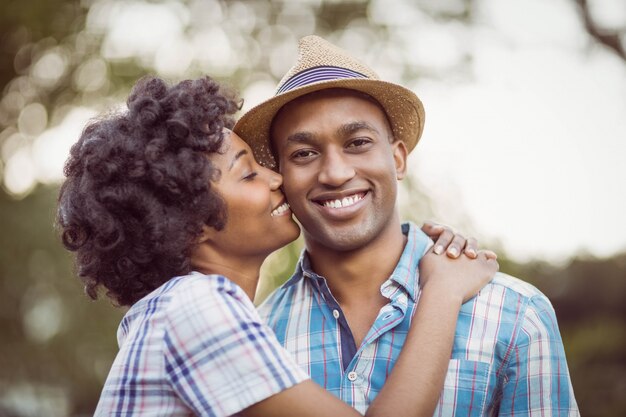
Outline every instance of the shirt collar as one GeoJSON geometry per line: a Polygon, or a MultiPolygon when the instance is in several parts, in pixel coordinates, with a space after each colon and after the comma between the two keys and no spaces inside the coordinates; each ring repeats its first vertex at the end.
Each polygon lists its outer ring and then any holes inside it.
{"type": "Polygon", "coordinates": [[[296,268],[291,278],[286,281],[282,286],[282,288],[288,288],[296,283],[306,275],[309,276],[318,276],[312,270],[310,260],[307,253],[304,248],[301,253],[300,257],[296,265],[296,268]]]}
{"type": "MultiPolygon", "coordinates": [[[[395,283],[405,290],[411,298],[415,301],[419,286],[419,262],[425,252],[433,243],[430,239],[421,229],[411,222],[402,224],[402,233],[407,237],[407,241],[399,261],[390,277],[381,287],[381,292],[385,288],[395,283]]],[[[310,259],[305,249],[301,254],[294,273],[290,279],[281,288],[287,288],[295,284],[305,276],[312,278],[320,278],[312,269],[310,259]]]]}
{"type": "Polygon", "coordinates": [[[419,291],[419,263],[426,250],[432,245],[432,241],[421,229],[411,222],[402,224],[402,232],[408,238],[399,261],[390,277],[381,287],[381,291],[395,283],[405,290],[414,302],[419,291]]]}

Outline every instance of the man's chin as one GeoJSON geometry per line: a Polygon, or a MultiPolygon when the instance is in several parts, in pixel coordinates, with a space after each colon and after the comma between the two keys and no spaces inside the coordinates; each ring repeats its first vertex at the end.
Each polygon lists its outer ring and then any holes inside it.
{"type": "Polygon", "coordinates": [[[361,225],[356,225],[349,227],[324,227],[314,226],[308,229],[305,226],[303,229],[305,242],[307,247],[318,246],[335,251],[342,252],[348,252],[360,249],[366,246],[372,239],[369,233],[364,231],[368,229],[361,225]],[[313,234],[308,231],[313,229],[313,234]]]}

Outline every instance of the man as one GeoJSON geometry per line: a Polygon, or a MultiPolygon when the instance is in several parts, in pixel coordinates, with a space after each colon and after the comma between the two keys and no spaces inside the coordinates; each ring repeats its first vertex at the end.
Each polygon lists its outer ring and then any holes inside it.
{"type": "MultiPolygon", "coordinates": [[[[401,224],[396,206],[397,182],[405,176],[407,156],[419,141],[424,125],[423,105],[414,93],[396,84],[381,81],[374,72],[342,50],[316,36],[301,39],[299,60],[280,82],[275,97],[248,111],[233,129],[250,144],[261,163],[276,167],[284,176],[283,189],[294,213],[302,225],[306,248],[292,277],[263,303],[260,309],[279,339],[316,382],[363,413],[380,390],[398,357],[420,294],[418,263],[432,242],[412,224],[401,224]]],[[[459,318],[448,372],[435,415],[579,415],[553,308],[545,296],[531,285],[504,274],[500,274],[472,300],[463,305],[459,318]]]]}

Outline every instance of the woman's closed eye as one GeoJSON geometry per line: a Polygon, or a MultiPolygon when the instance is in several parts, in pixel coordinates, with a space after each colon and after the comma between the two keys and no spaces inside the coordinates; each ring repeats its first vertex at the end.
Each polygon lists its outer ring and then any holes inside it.
{"type": "Polygon", "coordinates": [[[243,180],[248,181],[252,181],[258,174],[258,173],[254,171],[248,174],[243,177],[243,180]]]}

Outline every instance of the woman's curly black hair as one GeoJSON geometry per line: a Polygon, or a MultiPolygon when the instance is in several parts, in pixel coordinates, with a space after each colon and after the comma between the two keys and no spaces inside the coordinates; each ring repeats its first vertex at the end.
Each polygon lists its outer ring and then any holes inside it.
{"type": "Polygon", "coordinates": [[[61,188],[58,202],[57,221],[65,248],[76,253],[77,274],[84,281],[86,294],[96,300],[99,286],[105,287],[108,296],[120,305],[131,305],[173,277],[190,272],[190,254],[204,224],[220,230],[226,222],[226,204],[210,184],[221,175],[205,155],[220,151],[223,140],[223,127],[232,128],[234,121],[232,115],[239,109],[239,103],[233,94],[208,77],[196,80],[185,80],[171,87],[159,78],[149,77],[137,81],[127,101],[128,111],[97,120],[86,127],[77,143],[72,148],[64,169],[66,179],[61,188]]]}

